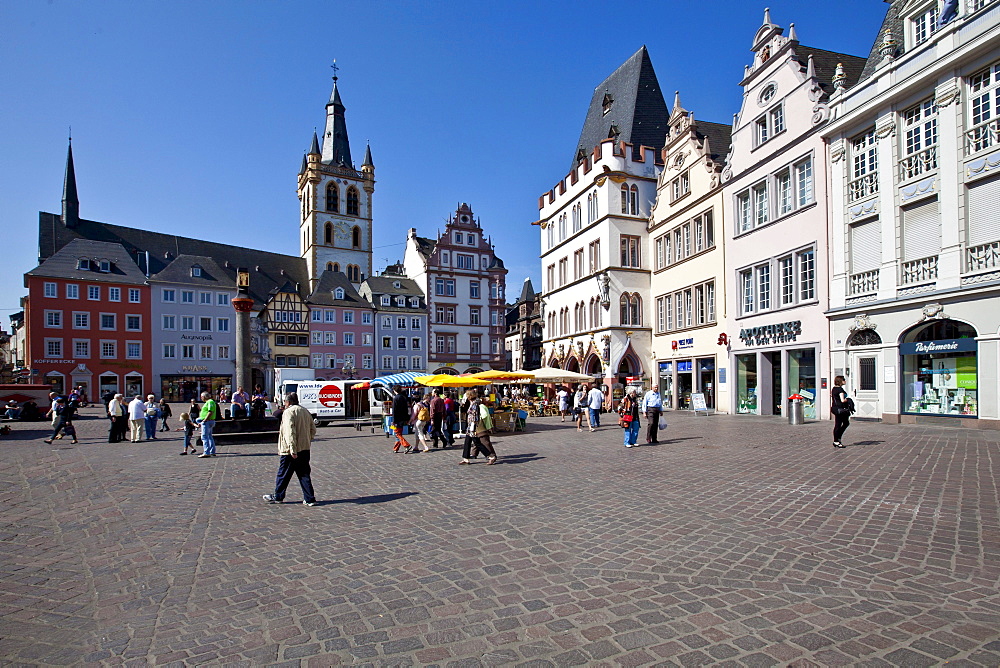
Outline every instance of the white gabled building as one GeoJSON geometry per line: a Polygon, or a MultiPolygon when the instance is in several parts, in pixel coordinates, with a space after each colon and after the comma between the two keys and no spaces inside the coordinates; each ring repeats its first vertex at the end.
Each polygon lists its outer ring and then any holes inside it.
{"type": "Polygon", "coordinates": [[[730,322],[730,408],[736,414],[778,415],[784,413],[788,397],[794,393],[804,396],[806,418],[821,419],[829,417],[829,329],[826,321],[828,240],[826,148],[821,132],[830,115],[827,103],[838,62],[850,80],[858,80],[865,59],[800,45],[792,24],[787,37],[766,12],[752,43],[753,63],[744,70],[742,107],[734,120],[731,150],[723,176],[727,241],[725,251],[730,322]]]}
{"type": "Polygon", "coordinates": [[[695,120],[694,114],[682,108],[678,92],[671,115],[656,200],[648,225],[651,278],[652,348],[660,390],[665,408],[692,409],[692,393],[704,395],[706,409],[722,412],[729,412],[729,384],[725,382],[728,363],[726,348],[719,345],[720,335],[726,331],[726,305],[724,252],[726,236],[721,176],[731,137],[731,126],[695,120]]]}
{"type": "Polygon", "coordinates": [[[834,373],[847,376],[846,388],[858,406],[858,416],[886,421],[1000,428],[1000,214],[1000,1],[964,0],[943,3],[892,1],[861,77],[854,85],[839,78],[830,105],[834,118],[823,131],[830,144],[832,263],[829,312],[834,373]]]}
{"type": "Polygon", "coordinates": [[[595,90],[570,172],[539,199],[543,290],[543,365],[581,372],[599,379],[613,397],[619,397],[628,377],[643,377],[648,385],[654,376],[650,345],[648,239],[646,228],[661,166],[659,151],[665,138],[668,114],[647,50],[643,46],[595,90]]]}

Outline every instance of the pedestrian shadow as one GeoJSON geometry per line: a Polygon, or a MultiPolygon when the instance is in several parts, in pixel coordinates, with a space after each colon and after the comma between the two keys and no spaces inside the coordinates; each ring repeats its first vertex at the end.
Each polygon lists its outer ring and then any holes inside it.
{"type": "Polygon", "coordinates": [[[883,443],[886,441],[880,440],[868,440],[866,441],[859,441],[848,445],[848,447],[853,446],[878,445],[883,443]]]}
{"type": "Polygon", "coordinates": [[[537,453],[517,453],[519,454],[507,455],[498,458],[497,464],[518,464],[545,459],[546,457],[541,456],[537,453]]]}
{"type": "Polygon", "coordinates": [[[697,436],[699,437],[680,437],[662,440],[656,443],[643,444],[643,447],[650,445],[667,445],[679,443],[684,441],[691,440],[703,439],[704,437],[697,436]]]}
{"type": "Polygon", "coordinates": [[[403,499],[420,493],[418,492],[401,492],[399,493],[383,494],[359,497],[348,499],[337,499],[317,502],[317,505],[331,505],[348,503],[352,503],[360,505],[365,504],[372,504],[389,502],[403,499]]]}

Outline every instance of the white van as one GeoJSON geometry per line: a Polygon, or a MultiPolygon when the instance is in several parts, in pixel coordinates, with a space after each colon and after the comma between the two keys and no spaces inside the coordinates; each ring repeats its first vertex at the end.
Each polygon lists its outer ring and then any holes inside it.
{"type": "Polygon", "coordinates": [[[361,382],[354,380],[350,381],[338,380],[324,381],[302,380],[286,380],[280,385],[277,400],[292,392],[297,392],[299,400],[299,404],[308,410],[313,417],[317,426],[323,426],[334,420],[343,420],[352,417],[359,417],[367,413],[374,418],[380,418],[383,413],[383,402],[393,398],[387,389],[379,386],[365,390],[352,391],[348,388],[361,382]]]}

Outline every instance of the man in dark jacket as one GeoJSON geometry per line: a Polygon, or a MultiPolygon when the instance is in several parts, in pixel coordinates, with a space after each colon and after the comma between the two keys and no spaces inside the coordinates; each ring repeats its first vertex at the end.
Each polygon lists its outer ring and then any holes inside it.
{"type": "Polygon", "coordinates": [[[403,435],[403,430],[410,421],[410,406],[408,398],[404,390],[401,386],[396,386],[392,404],[393,427],[396,439],[393,449],[394,452],[400,452],[400,446],[404,448],[403,452],[408,453],[412,452],[413,448],[406,440],[403,435]]]}
{"type": "Polygon", "coordinates": [[[438,442],[440,438],[443,448],[449,447],[452,443],[453,438],[446,424],[444,426],[444,431],[442,431],[442,427],[446,414],[445,402],[442,396],[442,390],[439,388],[434,391],[434,395],[429,404],[432,427],[433,448],[438,448],[438,442]]]}

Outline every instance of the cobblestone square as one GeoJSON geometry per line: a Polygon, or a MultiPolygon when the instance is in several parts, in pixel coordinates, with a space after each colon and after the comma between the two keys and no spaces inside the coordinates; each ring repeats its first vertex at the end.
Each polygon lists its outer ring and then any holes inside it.
{"type": "Polygon", "coordinates": [[[179,457],[181,434],[142,444],[106,444],[106,423],[90,408],[78,424],[82,442],[43,444],[44,433],[20,426],[0,443],[2,546],[0,594],[0,660],[9,665],[101,664],[552,666],[586,665],[867,666],[1000,665],[1000,528],[998,490],[1000,433],[856,422],[847,433],[845,450],[831,448],[830,422],[791,426],[776,418],[668,415],[670,426],[658,444],[626,450],[617,426],[582,434],[555,418],[531,420],[528,432],[496,437],[499,465],[460,466],[456,449],[417,455],[393,454],[385,437],[342,426],[322,428],[311,452],[319,506],[305,507],[294,479],[284,505],[266,505],[278,458],[273,444],[220,445],[218,458],[179,457]]]}

